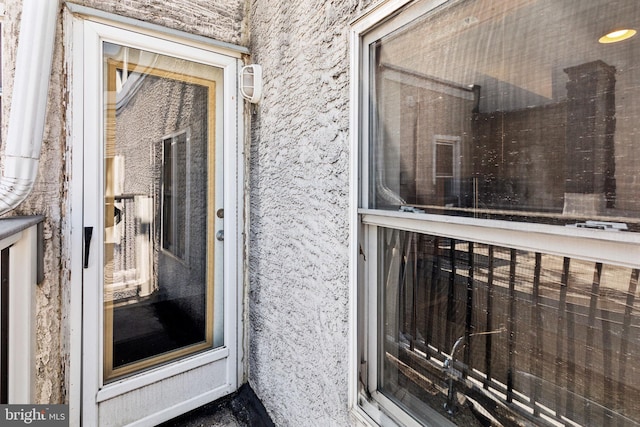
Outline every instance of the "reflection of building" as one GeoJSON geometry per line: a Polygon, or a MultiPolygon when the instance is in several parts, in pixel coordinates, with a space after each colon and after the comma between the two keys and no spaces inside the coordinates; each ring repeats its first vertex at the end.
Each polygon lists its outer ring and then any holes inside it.
{"type": "Polygon", "coordinates": [[[551,212],[579,215],[607,216],[615,206],[616,192],[614,141],[615,129],[615,69],[600,61],[567,68],[567,93],[557,102],[511,110],[484,111],[479,108],[485,95],[479,85],[463,86],[385,64],[380,75],[380,86],[385,95],[381,111],[385,115],[384,132],[388,133],[384,146],[386,185],[394,190],[409,204],[482,209],[551,212]]]}
{"type": "MultiPolygon", "coordinates": [[[[471,115],[477,108],[479,88],[470,88],[384,64],[380,75],[383,97],[381,111],[389,119],[381,124],[381,131],[388,133],[382,149],[387,169],[385,173],[385,184],[400,195],[408,204],[471,207],[470,178],[472,174],[471,155],[471,115]]],[[[389,199],[391,205],[398,204],[389,199]]]]}
{"type": "MultiPolygon", "coordinates": [[[[615,164],[615,68],[599,61],[565,69],[569,79],[567,86],[567,125],[565,147],[565,212],[591,212],[596,215],[604,213],[606,208],[615,208],[616,193],[615,164]]],[[[629,199],[628,194],[623,194],[623,199],[629,199]]]]}
{"type": "Polygon", "coordinates": [[[566,104],[562,102],[542,106],[512,111],[480,112],[473,117],[474,157],[474,170],[477,181],[478,203],[480,208],[509,209],[532,211],[561,212],[565,190],[563,183],[564,155],[557,149],[564,144],[566,123],[566,104]]]}
{"type": "MultiPolygon", "coordinates": [[[[627,177],[633,175],[635,162],[629,152],[635,131],[629,119],[634,113],[633,96],[616,95],[616,81],[632,90],[636,67],[629,65],[625,52],[630,48],[598,48],[590,52],[571,38],[557,40],[550,46],[531,30],[517,27],[535,14],[546,15],[548,28],[562,28],[570,11],[534,1],[509,10],[499,34],[524,32],[529,35],[490,49],[496,30],[486,31],[476,17],[481,15],[472,3],[456,5],[455,14],[468,18],[457,33],[430,18],[415,25],[434,35],[426,39],[418,32],[397,37],[374,50],[379,66],[374,88],[380,96],[378,131],[386,133],[376,143],[385,154],[381,186],[389,188],[408,204],[425,205],[440,211],[442,207],[474,208],[467,214],[484,215],[503,215],[542,214],[540,220],[550,213],[560,214],[568,224],[583,219],[630,218],[637,211],[635,189],[627,177]],[[427,179],[437,166],[435,151],[448,146],[432,142],[440,136],[460,139],[459,157],[450,169],[458,168],[459,176],[451,173],[448,178],[456,184],[435,183],[427,179]]],[[[379,205],[398,205],[398,201],[381,191],[379,205]]],[[[576,13],[585,16],[593,6],[582,5],[576,13]]],[[[633,12],[626,6],[615,12],[616,16],[633,12]]]]}

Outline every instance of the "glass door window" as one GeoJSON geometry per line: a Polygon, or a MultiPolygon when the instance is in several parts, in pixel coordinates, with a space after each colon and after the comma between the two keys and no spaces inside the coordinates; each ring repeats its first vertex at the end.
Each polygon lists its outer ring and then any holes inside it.
{"type": "Polygon", "coordinates": [[[215,141],[216,81],[211,77],[222,73],[217,68],[128,47],[105,42],[103,47],[104,83],[104,142],[104,334],[103,375],[106,382],[198,352],[222,345],[223,336],[214,333],[214,263],[215,141]]]}

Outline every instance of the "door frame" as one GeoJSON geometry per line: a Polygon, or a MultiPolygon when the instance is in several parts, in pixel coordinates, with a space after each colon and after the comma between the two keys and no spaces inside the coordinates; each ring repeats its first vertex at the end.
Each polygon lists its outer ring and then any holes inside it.
{"type": "MultiPolygon", "coordinates": [[[[243,58],[249,52],[246,48],[73,4],[66,3],[63,25],[70,31],[65,31],[65,52],[69,98],[67,112],[67,164],[69,201],[67,209],[69,292],[65,297],[68,305],[69,363],[65,381],[68,385],[71,425],[97,425],[98,401],[168,377],[178,372],[199,367],[226,356],[228,363],[226,386],[165,409],[142,421],[148,423],[157,423],[174,417],[234,391],[246,380],[245,286],[244,262],[246,226],[244,183],[245,164],[244,151],[245,139],[244,108],[238,85],[238,74],[243,58]],[[88,343],[89,331],[101,330],[101,325],[85,323],[85,314],[94,311],[97,307],[89,307],[86,301],[100,301],[101,287],[83,285],[84,226],[94,226],[94,233],[102,229],[102,224],[85,224],[85,205],[101,209],[101,200],[97,195],[98,188],[89,189],[84,181],[84,163],[101,154],[101,143],[90,150],[84,140],[102,141],[102,111],[98,101],[90,105],[85,101],[91,97],[101,100],[102,82],[91,81],[88,64],[101,65],[101,39],[134,45],[139,48],[155,49],[160,41],[165,48],[163,53],[189,59],[190,53],[206,51],[212,65],[224,69],[223,136],[223,186],[216,189],[223,192],[224,218],[224,326],[225,346],[179,360],[122,382],[100,389],[101,361],[101,336],[95,337],[95,343],[88,343]],[[93,32],[99,38],[95,49],[85,49],[85,43],[96,43],[96,37],[87,39],[87,34],[93,32]]],[[[93,241],[88,262],[96,262],[103,251],[98,241],[93,241]]]]}

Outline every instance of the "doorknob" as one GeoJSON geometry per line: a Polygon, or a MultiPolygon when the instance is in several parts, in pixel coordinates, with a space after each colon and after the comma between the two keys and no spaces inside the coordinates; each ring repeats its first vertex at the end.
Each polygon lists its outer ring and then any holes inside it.
{"type": "Polygon", "coordinates": [[[223,241],[224,239],[224,230],[218,230],[216,234],[216,239],[219,241],[223,241]]]}

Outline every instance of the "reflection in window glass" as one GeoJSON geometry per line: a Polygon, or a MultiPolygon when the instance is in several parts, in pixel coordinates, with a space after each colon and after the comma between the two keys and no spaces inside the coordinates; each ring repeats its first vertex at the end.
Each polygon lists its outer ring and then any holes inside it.
{"type": "Polygon", "coordinates": [[[180,259],[187,260],[189,220],[190,185],[189,151],[189,141],[187,132],[181,132],[178,134],[164,139],[162,143],[163,150],[162,203],[162,247],[180,259]]]}
{"type": "Polygon", "coordinates": [[[637,232],[640,209],[638,170],[640,147],[637,143],[640,112],[637,101],[640,88],[639,36],[611,44],[598,44],[598,38],[611,29],[640,26],[640,8],[635,0],[607,1],[499,0],[490,7],[479,1],[451,1],[370,45],[372,64],[371,88],[375,106],[371,124],[371,173],[369,208],[396,208],[405,203],[436,213],[579,226],[587,226],[587,220],[605,221],[637,232]],[[437,135],[447,135],[459,139],[459,150],[452,145],[433,143],[437,135]],[[457,162],[448,162],[451,155],[457,156],[457,162]]]}
{"type": "Polygon", "coordinates": [[[451,144],[437,143],[436,148],[436,178],[453,178],[453,164],[454,160],[453,153],[453,147],[451,144]]]}
{"type": "Polygon", "coordinates": [[[216,96],[216,80],[221,81],[221,69],[110,43],[104,43],[105,196],[104,201],[104,379],[109,381],[224,344],[222,333],[214,335],[214,304],[221,303],[214,300],[213,205],[215,196],[214,167],[216,96]]]}
{"type": "MultiPolygon", "coordinates": [[[[526,248],[531,244],[522,233],[506,234],[500,246],[487,244],[495,222],[464,220],[464,232],[454,228],[442,217],[382,212],[409,205],[418,208],[403,211],[613,230],[640,231],[640,182],[638,178],[640,121],[640,35],[614,43],[597,42],[608,31],[640,25],[640,4],[634,0],[495,0],[490,4],[477,0],[453,0],[439,2],[415,2],[363,37],[367,43],[389,28],[396,29],[367,45],[363,69],[368,70],[365,100],[368,162],[363,163],[364,208],[377,209],[363,215],[365,244],[378,268],[364,268],[364,301],[376,301],[377,309],[366,305],[364,328],[368,334],[364,348],[376,355],[374,374],[362,367],[361,376],[378,380],[366,386],[381,393],[363,397],[374,400],[393,417],[399,415],[397,405],[425,424],[447,419],[460,426],[515,425],[640,426],[639,390],[640,378],[640,316],[636,301],[640,263],[622,261],[600,262],[597,246],[584,259],[526,248]],[[432,3],[441,5],[418,16],[432,3]],[[424,233],[382,227],[389,225],[424,233]],[[463,241],[446,236],[465,236],[463,241]]],[[[617,251],[620,233],[599,233],[617,251]]],[[[572,245],[588,242],[577,233],[572,245]]],[[[559,228],[543,227],[545,232],[564,231],[559,228]]]]}
{"type": "Polygon", "coordinates": [[[634,305],[637,294],[638,270],[538,253],[391,229],[379,229],[379,294],[382,302],[379,308],[383,318],[379,354],[379,387],[384,394],[420,418],[429,419],[434,409],[460,426],[515,425],[513,420],[528,421],[534,425],[630,426],[640,424],[640,406],[638,400],[640,342],[638,332],[640,317],[634,305]]]}

